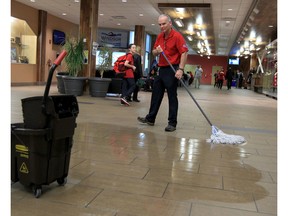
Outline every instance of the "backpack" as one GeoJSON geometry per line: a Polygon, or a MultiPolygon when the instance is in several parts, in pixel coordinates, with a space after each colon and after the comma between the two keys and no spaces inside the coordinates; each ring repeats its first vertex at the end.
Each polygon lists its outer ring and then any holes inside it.
{"type": "Polygon", "coordinates": [[[116,73],[117,76],[118,74],[118,78],[121,73],[121,76],[125,76],[126,66],[124,65],[127,58],[127,56],[129,53],[126,54],[121,56],[117,58],[118,59],[114,62],[114,66],[113,68],[116,73]]]}

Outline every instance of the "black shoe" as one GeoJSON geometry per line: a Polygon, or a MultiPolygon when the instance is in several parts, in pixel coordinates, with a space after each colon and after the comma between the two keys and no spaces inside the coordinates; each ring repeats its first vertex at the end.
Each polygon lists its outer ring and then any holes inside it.
{"type": "Polygon", "coordinates": [[[151,126],[154,126],[154,122],[150,122],[144,117],[138,117],[137,120],[142,123],[147,124],[151,126]]]}
{"type": "Polygon", "coordinates": [[[134,102],[139,102],[141,101],[137,99],[133,99],[134,102]]]}
{"type": "Polygon", "coordinates": [[[165,129],[165,131],[170,132],[172,132],[176,130],[176,127],[172,126],[173,125],[168,125],[165,129]]]}
{"type": "Polygon", "coordinates": [[[126,104],[124,105],[130,106],[130,105],[126,98],[124,97],[122,97],[121,100],[121,104],[126,104]]]}

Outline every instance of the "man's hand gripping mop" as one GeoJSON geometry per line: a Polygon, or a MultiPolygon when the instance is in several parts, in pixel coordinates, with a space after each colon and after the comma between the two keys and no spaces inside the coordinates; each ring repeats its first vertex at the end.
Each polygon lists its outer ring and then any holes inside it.
{"type": "MultiPolygon", "coordinates": [[[[212,128],[212,133],[210,139],[208,139],[206,140],[210,143],[221,144],[242,144],[246,142],[245,138],[241,136],[237,135],[232,135],[226,134],[218,128],[216,126],[212,125],[211,121],[208,118],[196,100],[189,90],[187,86],[181,78],[180,80],[181,84],[182,84],[197,106],[209,124],[212,128]]],[[[163,51],[161,53],[169,64],[172,70],[173,70],[175,74],[176,72],[174,68],[163,51]]]]}

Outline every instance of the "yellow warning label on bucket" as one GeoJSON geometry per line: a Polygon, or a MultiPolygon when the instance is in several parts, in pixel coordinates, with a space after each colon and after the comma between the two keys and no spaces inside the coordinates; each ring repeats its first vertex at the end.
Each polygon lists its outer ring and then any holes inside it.
{"type": "Polygon", "coordinates": [[[15,145],[16,151],[27,152],[28,152],[28,147],[27,147],[24,145],[17,144],[15,145]]]}
{"type": "Polygon", "coordinates": [[[15,146],[16,152],[18,152],[20,156],[20,157],[29,158],[29,150],[27,146],[19,144],[16,144],[15,146]]]}
{"type": "Polygon", "coordinates": [[[28,174],[29,172],[26,164],[24,163],[26,162],[23,162],[20,168],[20,172],[28,174]]]}

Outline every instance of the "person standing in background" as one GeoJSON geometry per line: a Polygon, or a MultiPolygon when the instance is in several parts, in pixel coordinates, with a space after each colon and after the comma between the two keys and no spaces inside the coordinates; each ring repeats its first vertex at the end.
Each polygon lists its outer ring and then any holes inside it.
{"type": "Polygon", "coordinates": [[[226,73],[225,78],[227,81],[227,90],[230,90],[232,85],[233,74],[232,69],[233,68],[229,67],[226,73]]]}
{"type": "Polygon", "coordinates": [[[130,50],[128,51],[126,60],[124,64],[126,68],[125,73],[125,75],[122,81],[122,87],[121,104],[128,105],[128,106],[130,105],[129,100],[129,96],[131,95],[135,88],[134,72],[136,69],[135,65],[134,67],[134,62],[133,55],[136,51],[136,45],[134,44],[129,44],[128,49],[130,50]]]}
{"type": "Polygon", "coordinates": [[[194,75],[195,79],[195,88],[198,88],[199,89],[201,81],[203,70],[201,67],[201,65],[198,65],[195,71],[195,77],[194,75]]]}
{"type": "Polygon", "coordinates": [[[222,89],[223,84],[225,77],[224,69],[222,68],[220,72],[219,73],[218,79],[219,87],[217,88],[222,89]]]}
{"type": "Polygon", "coordinates": [[[218,81],[219,71],[218,69],[214,75],[214,89],[216,85],[217,89],[219,85],[218,86],[218,81]]]}
{"type": "Polygon", "coordinates": [[[178,82],[182,77],[183,75],[188,53],[188,48],[184,38],[181,34],[172,28],[172,22],[170,17],[165,14],[161,14],[158,19],[158,23],[160,27],[161,33],[157,37],[152,52],[154,56],[159,56],[158,68],[159,66],[158,74],[155,78],[152,93],[150,106],[149,113],[144,117],[138,117],[137,120],[142,123],[149,124],[147,125],[153,126],[163,98],[164,96],[165,90],[167,90],[168,99],[169,103],[168,126],[164,128],[166,132],[171,132],[176,130],[178,110],[178,101],[177,92],[178,82]],[[169,63],[163,55],[163,52],[170,62],[174,68],[174,71],[171,67],[169,63]]]}
{"type": "Polygon", "coordinates": [[[130,95],[128,99],[129,101],[140,102],[140,100],[138,98],[138,93],[140,89],[141,88],[137,85],[137,81],[142,78],[143,74],[142,67],[142,62],[140,52],[141,52],[141,48],[138,46],[136,46],[136,52],[134,53],[133,54],[134,65],[136,68],[134,72],[134,78],[136,86],[135,87],[133,94],[132,101],[130,95]]]}

